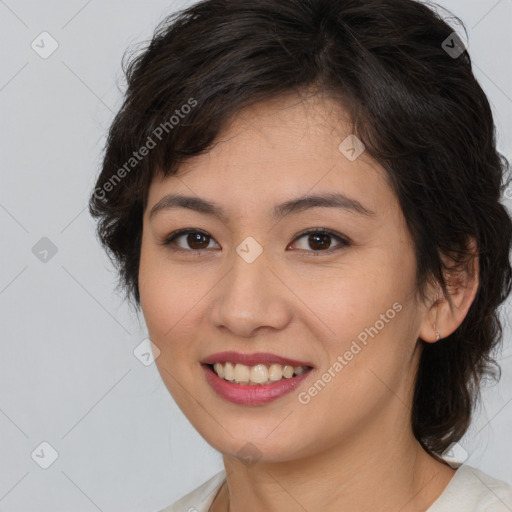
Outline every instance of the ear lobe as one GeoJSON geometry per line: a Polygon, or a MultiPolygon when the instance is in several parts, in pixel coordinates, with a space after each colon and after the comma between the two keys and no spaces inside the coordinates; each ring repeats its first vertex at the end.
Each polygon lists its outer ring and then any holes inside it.
{"type": "Polygon", "coordinates": [[[460,326],[476,296],[479,284],[479,258],[477,245],[475,240],[472,236],[467,244],[471,255],[464,262],[458,262],[444,255],[441,256],[444,264],[448,269],[445,273],[446,286],[449,294],[449,300],[445,297],[435,301],[426,316],[420,330],[420,338],[429,343],[440,341],[451,334],[460,326]],[[436,331],[441,335],[437,341],[436,331]]]}

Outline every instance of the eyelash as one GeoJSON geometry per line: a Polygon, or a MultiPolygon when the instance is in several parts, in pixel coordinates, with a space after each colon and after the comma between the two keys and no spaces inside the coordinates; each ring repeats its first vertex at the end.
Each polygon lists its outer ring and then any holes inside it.
{"type": "MultiPolygon", "coordinates": [[[[309,256],[316,257],[322,254],[330,254],[350,245],[352,244],[347,238],[325,228],[313,228],[300,233],[296,237],[291,243],[293,243],[305,236],[312,234],[316,234],[327,235],[338,240],[340,244],[331,249],[323,250],[313,250],[299,249],[299,251],[310,253],[309,256]]],[[[162,241],[160,245],[168,246],[173,252],[192,253],[199,255],[211,249],[186,249],[173,247],[172,244],[178,237],[189,234],[194,234],[198,233],[203,235],[208,238],[213,239],[209,234],[201,230],[189,228],[178,230],[173,232],[162,241]]]]}

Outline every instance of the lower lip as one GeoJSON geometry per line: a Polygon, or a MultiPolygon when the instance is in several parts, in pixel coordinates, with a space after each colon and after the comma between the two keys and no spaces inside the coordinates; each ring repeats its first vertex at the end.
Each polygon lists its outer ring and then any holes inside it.
{"type": "Polygon", "coordinates": [[[277,399],[295,389],[302,381],[308,377],[312,370],[306,370],[300,375],[289,378],[284,378],[276,382],[264,385],[239,384],[231,382],[219,377],[207,364],[201,364],[207,380],[210,385],[218,395],[227,400],[234,403],[244,405],[261,405],[277,399]]]}

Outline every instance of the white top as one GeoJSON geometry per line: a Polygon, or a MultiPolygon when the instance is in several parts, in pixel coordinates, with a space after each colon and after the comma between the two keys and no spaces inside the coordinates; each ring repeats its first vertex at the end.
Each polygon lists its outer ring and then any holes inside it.
{"type": "MultiPolygon", "coordinates": [[[[425,512],[512,512],[512,486],[502,481],[493,478],[472,466],[462,464],[457,469],[451,480],[440,496],[425,512]]],[[[222,470],[198,487],[174,503],[157,512],[208,512],[218,491],[225,480],[225,470],[222,470]]]]}

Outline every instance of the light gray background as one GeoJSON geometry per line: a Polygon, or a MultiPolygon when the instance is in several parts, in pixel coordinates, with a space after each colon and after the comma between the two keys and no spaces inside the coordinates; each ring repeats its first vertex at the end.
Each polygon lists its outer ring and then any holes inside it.
{"type": "MultiPolygon", "coordinates": [[[[0,271],[1,344],[0,377],[0,511],[132,511],[149,512],[169,504],[223,468],[221,456],[196,433],[169,396],[154,365],[145,367],[132,352],[147,335],[142,316],[138,319],[114,291],[115,277],[111,264],[94,237],[94,224],[86,209],[88,196],[94,185],[106,132],[122,97],[116,85],[123,86],[120,64],[124,49],[149,39],[157,23],[166,15],[191,2],[144,1],[57,0],[39,1],[0,0],[0,74],[1,156],[0,221],[2,232],[2,257],[0,271]],[[48,31],[60,46],[48,59],[42,59],[30,46],[42,31],[48,31]],[[30,455],[45,440],[60,454],[48,469],[42,469],[30,455]],[[42,263],[31,249],[45,236],[57,247],[57,254],[42,263]]],[[[510,158],[512,154],[512,0],[446,0],[439,3],[461,17],[469,30],[469,47],[477,77],[490,98],[498,127],[499,149],[510,158]]],[[[466,462],[512,484],[512,360],[511,333],[507,319],[506,341],[501,359],[503,374],[500,386],[484,389],[485,404],[461,444],[470,456],[466,462]]],[[[42,449],[39,461],[50,454],[42,449]]],[[[509,305],[502,311],[505,319],[509,305]]]]}

